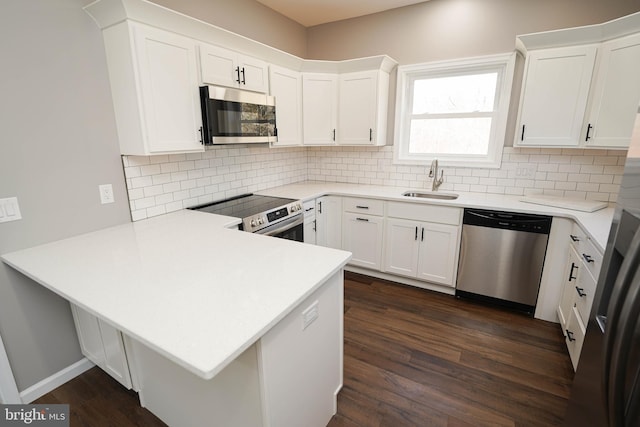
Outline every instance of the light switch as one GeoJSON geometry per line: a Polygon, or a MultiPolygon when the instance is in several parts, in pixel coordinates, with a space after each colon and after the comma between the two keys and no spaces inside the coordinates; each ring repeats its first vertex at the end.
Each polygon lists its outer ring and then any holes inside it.
{"type": "Polygon", "coordinates": [[[11,197],[7,198],[0,199],[0,222],[5,222],[14,221],[22,219],[19,207],[17,197],[11,197]]]}

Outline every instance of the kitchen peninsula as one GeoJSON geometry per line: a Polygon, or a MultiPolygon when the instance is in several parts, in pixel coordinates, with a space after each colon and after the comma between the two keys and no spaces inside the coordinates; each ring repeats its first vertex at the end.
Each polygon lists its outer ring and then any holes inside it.
{"type": "Polygon", "coordinates": [[[72,305],[104,322],[122,334],[133,388],[139,392],[141,403],[169,425],[279,425],[325,425],[336,410],[336,396],[342,384],[342,269],[351,256],[348,252],[240,232],[227,228],[237,226],[236,219],[186,210],[143,221],[126,224],[4,255],[4,262],[68,300],[72,305]]]}

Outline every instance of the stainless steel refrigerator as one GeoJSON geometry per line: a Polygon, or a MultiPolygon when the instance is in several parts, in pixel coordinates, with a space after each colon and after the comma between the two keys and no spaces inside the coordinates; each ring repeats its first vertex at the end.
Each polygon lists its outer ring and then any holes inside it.
{"type": "Polygon", "coordinates": [[[640,136],[634,135],[627,158],[612,225],[608,240],[584,342],[573,384],[565,421],[566,426],[576,427],[592,426],[597,427],[640,426],[640,136]]]}

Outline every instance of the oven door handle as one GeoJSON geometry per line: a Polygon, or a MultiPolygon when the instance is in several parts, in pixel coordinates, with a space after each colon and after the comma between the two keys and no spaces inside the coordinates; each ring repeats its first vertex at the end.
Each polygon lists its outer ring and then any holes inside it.
{"type": "Polygon", "coordinates": [[[272,236],[304,223],[304,216],[298,213],[294,218],[287,219],[272,226],[264,228],[255,232],[255,234],[260,234],[268,236],[272,236]]]}

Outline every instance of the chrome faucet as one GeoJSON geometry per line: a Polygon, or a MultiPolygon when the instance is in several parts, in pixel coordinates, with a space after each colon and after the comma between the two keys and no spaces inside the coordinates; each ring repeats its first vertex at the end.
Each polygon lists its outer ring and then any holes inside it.
{"type": "Polygon", "coordinates": [[[432,191],[437,191],[440,186],[444,181],[443,176],[444,171],[440,171],[440,176],[438,179],[438,160],[434,159],[431,164],[430,170],[428,174],[429,178],[433,178],[432,185],[432,191]]]}

